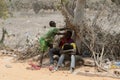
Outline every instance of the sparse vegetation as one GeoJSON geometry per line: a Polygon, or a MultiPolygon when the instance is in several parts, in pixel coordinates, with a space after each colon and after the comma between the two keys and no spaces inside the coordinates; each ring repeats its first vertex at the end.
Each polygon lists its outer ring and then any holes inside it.
{"type": "Polygon", "coordinates": [[[7,6],[5,2],[5,0],[0,0],[0,18],[2,18],[6,19],[8,17],[7,14],[8,16],[8,11],[7,6]]]}

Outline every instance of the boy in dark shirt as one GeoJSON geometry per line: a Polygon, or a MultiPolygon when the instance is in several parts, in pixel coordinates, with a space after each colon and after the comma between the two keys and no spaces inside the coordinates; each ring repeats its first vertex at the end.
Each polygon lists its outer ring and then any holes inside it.
{"type": "Polygon", "coordinates": [[[64,58],[65,55],[64,53],[67,53],[63,51],[67,51],[68,53],[70,53],[71,56],[71,69],[70,70],[73,71],[75,67],[75,56],[74,55],[76,54],[76,46],[73,39],[71,39],[71,36],[72,36],[72,31],[67,31],[63,38],[62,37],[59,44],[59,48],[53,48],[49,51],[49,56],[50,56],[50,63],[53,66],[54,63],[53,55],[56,55],[56,54],[59,55],[60,58],[58,62],[57,67],[56,69],[58,69],[58,67],[62,65],[64,58]],[[64,47],[66,44],[69,44],[68,46],[66,46],[66,50],[65,47],[64,47]],[[70,48],[72,46],[72,48],[70,50],[68,48],[70,48]],[[55,53],[55,50],[57,53],[55,53]],[[71,50],[73,50],[71,51],[71,50]],[[64,50],[65,49],[65,50],[64,50]],[[68,50],[67,49],[68,49],[68,50]],[[69,51],[68,51],[69,50],[69,51]]]}

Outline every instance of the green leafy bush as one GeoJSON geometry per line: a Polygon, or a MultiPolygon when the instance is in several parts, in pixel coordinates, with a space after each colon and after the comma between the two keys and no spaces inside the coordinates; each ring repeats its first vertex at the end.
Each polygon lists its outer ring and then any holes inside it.
{"type": "Polygon", "coordinates": [[[0,18],[6,19],[8,16],[7,17],[8,11],[7,6],[5,2],[5,0],[0,0],[0,18]]]}

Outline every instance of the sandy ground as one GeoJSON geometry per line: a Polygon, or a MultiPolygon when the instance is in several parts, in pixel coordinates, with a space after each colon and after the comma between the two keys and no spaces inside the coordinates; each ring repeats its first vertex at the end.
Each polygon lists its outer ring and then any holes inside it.
{"type": "Polygon", "coordinates": [[[25,68],[29,66],[27,62],[19,63],[20,62],[15,63],[17,62],[13,62],[13,57],[8,57],[6,56],[2,57],[4,56],[0,57],[0,65],[1,63],[0,68],[0,80],[118,80],[120,79],[116,79],[105,77],[96,77],[98,76],[94,77],[80,75],[70,74],[68,71],[62,70],[54,72],[53,73],[49,71],[50,70],[46,67],[47,68],[42,68],[39,70],[29,70],[25,68]]]}

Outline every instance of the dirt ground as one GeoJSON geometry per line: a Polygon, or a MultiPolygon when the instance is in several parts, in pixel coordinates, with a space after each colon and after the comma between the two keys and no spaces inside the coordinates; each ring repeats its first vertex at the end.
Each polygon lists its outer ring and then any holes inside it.
{"type": "Polygon", "coordinates": [[[0,58],[0,80],[118,80],[120,79],[116,79],[105,77],[100,77],[96,76],[92,77],[90,76],[86,76],[80,75],[70,74],[69,71],[65,70],[61,70],[54,72],[49,71],[49,69],[47,67],[43,68],[42,68],[39,70],[29,70],[25,68],[29,66],[28,63],[29,62],[24,62],[22,63],[18,62],[14,62],[13,59],[13,57],[3,56],[1,57],[0,58]]]}

